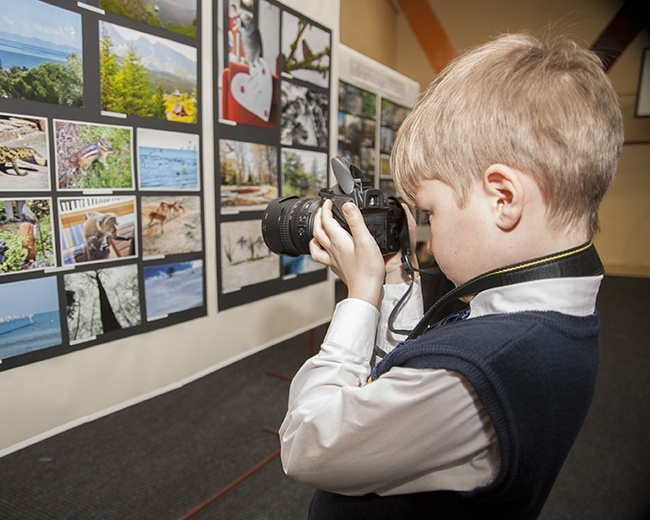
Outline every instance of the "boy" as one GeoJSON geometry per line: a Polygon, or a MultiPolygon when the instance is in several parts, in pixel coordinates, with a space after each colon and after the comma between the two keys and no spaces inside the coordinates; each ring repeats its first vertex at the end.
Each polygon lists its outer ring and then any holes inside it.
{"type": "MultiPolygon", "coordinates": [[[[593,395],[598,361],[598,321],[594,307],[603,269],[590,242],[597,229],[598,205],[612,181],[623,142],[622,118],[615,93],[595,55],[565,41],[546,43],[527,35],[506,35],[479,47],[454,61],[436,78],[401,127],[390,158],[393,174],[402,197],[430,216],[429,247],[442,270],[469,304],[469,315],[432,328],[425,319],[407,339],[386,329],[386,315],[406,288],[406,276],[397,258],[383,259],[356,206],[344,205],[350,235],[332,218],[331,203],[326,201],[315,220],[311,250],[313,258],[331,268],[348,286],[348,298],[338,304],[320,352],[304,364],[292,382],[287,416],[280,430],[283,466],[288,475],[318,488],[310,507],[310,518],[455,518],[536,519],[585,417],[593,395]],[[373,368],[374,345],[390,353],[373,368]]],[[[400,326],[411,328],[422,314],[421,295],[416,289],[399,313],[400,326]]]]}

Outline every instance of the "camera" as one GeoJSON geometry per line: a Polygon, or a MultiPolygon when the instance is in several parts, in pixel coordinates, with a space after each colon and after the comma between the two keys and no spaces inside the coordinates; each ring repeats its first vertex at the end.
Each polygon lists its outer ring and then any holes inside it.
{"type": "Polygon", "coordinates": [[[366,225],[384,255],[399,251],[401,247],[400,234],[405,222],[404,210],[395,197],[386,197],[382,191],[372,187],[372,183],[361,170],[344,158],[337,156],[332,158],[331,165],[338,184],[330,188],[320,189],[319,198],[302,199],[296,196],[278,198],[269,203],[262,216],[262,235],[267,246],[273,253],[290,256],[309,255],[309,243],[312,238],[314,217],[325,199],[332,199],[333,216],[345,230],[350,231],[341,208],[347,202],[352,202],[360,208],[366,225]]]}

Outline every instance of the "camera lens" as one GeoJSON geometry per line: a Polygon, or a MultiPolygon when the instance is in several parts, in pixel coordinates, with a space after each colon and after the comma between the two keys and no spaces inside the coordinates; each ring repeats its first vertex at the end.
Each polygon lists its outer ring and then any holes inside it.
{"type": "Polygon", "coordinates": [[[265,209],[262,219],[262,235],[267,246],[273,253],[291,256],[309,254],[309,242],[312,238],[313,226],[313,219],[322,202],[320,198],[304,199],[295,196],[275,199],[265,209]]]}

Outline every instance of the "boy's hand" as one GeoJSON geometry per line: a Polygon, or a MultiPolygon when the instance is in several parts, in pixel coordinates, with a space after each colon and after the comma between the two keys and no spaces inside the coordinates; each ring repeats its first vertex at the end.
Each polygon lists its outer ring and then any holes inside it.
{"type": "Polygon", "coordinates": [[[313,231],[313,238],[310,244],[310,251],[313,259],[329,267],[348,286],[348,297],[360,299],[378,307],[381,301],[385,270],[384,260],[378,245],[366,227],[363,217],[358,207],[352,203],[344,204],[342,210],[350,229],[350,233],[343,229],[332,215],[332,200],[325,200],[315,217],[313,231]]]}

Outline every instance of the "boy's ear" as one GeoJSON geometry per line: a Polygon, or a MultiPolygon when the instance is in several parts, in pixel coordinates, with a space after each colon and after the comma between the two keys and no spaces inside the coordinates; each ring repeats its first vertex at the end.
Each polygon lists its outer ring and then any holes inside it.
{"type": "Polygon", "coordinates": [[[493,164],[484,172],[483,183],[485,191],[489,198],[496,224],[502,231],[509,231],[514,229],[521,219],[524,207],[525,195],[524,186],[521,181],[522,172],[502,164],[493,164]]]}

